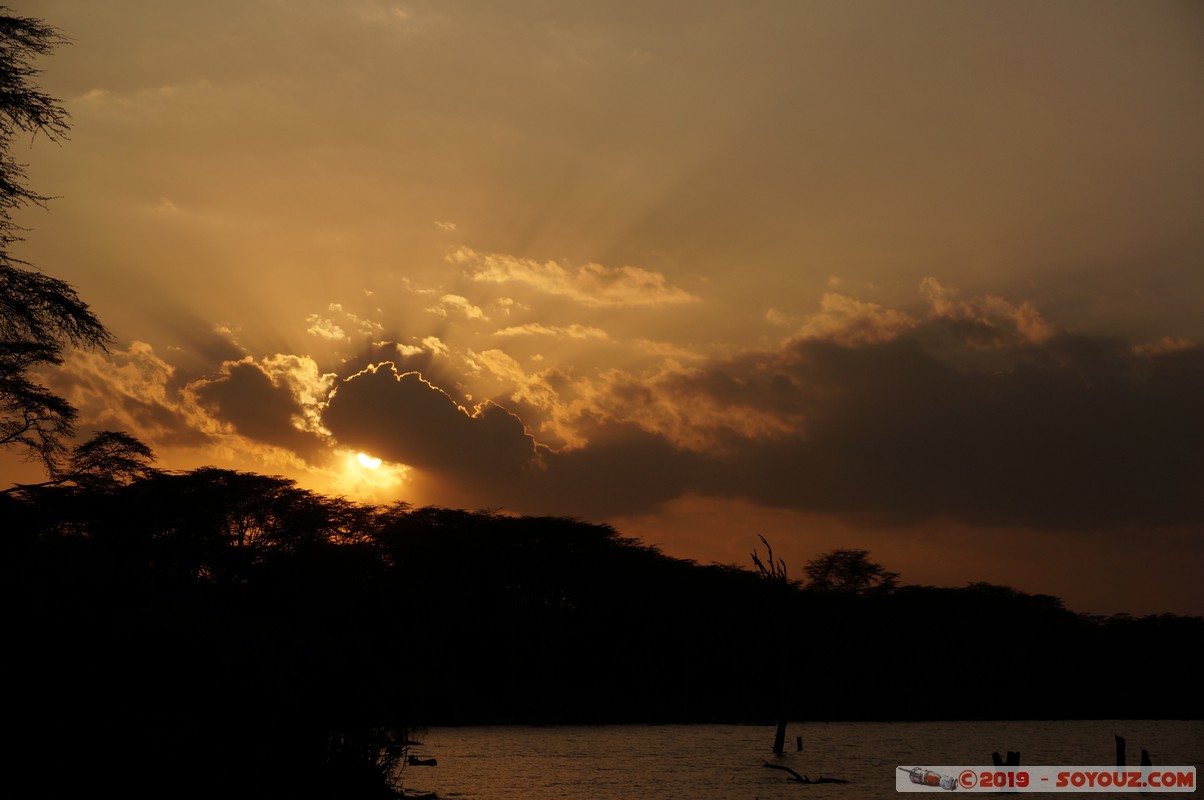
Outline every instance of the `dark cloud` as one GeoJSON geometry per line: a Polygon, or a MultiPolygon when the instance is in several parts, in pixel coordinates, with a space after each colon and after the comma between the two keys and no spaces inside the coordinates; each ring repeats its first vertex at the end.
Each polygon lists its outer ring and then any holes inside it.
{"type": "Polygon", "coordinates": [[[340,365],[340,373],[346,375],[370,370],[380,364],[392,363],[397,374],[411,372],[420,374],[428,382],[447,391],[459,384],[462,377],[453,370],[444,356],[428,346],[421,346],[421,342],[405,344],[407,337],[398,337],[364,344],[357,352],[340,365]]]}
{"type": "Polygon", "coordinates": [[[341,441],[483,491],[490,503],[529,512],[605,517],[643,512],[686,492],[746,498],[760,504],[823,513],[848,514],[901,525],[944,516],[974,524],[1063,529],[1194,523],[1204,516],[1204,347],[1183,345],[1160,352],[1137,352],[1122,340],[1057,333],[1039,342],[950,318],[935,318],[889,340],[849,345],[816,338],[796,340],[779,349],[714,363],[708,369],[673,373],[641,385],[619,381],[605,399],[607,413],[575,419],[588,445],[558,452],[537,446],[516,416],[488,403],[471,414],[416,373],[398,374],[391,366],[362,373],[342,384],[326,412],[326,422],[341,441]],[[706,436],[707,446],[685,446],[670,433],[621,419],[623,409],[645,408],[657,403],[673,408],[706,436]],[[779,423],[753,435],[739,422],[753,417],[779,423]]]}
{"type": "Polygon", "coordinates": [[[441,475],[446,480],[472,489],[478,505],[488,505],[504,500],[535,471],[541,469],[536,444],[517,417],[493,403],[483,403],[470,412],[456,403],[448,394],[415,372],[398,372],[394,364],[389,361],[367,369],[343,381],[331,396],[322,419],[340,444],[389,460],[441,475]]]}
{"type": "Polygon", "coordinates": [[[1059,335],[1041,344],[1027,343],[979,355],[979,360],[1004,370],[972,367],[980,336],[965,337],[936,320],[910,335],[879,343],[851,347],[818,340],[796,341],[770,361],[736,362],[726,366],[760,391],[745,389],[743,398],[769,409],[784,403],[805,421],[798,435],[731,443],[737,453],[722,478],[716,474],[709,489],[729,490],[767,504],[815,511],[869,513],[903,522],[945,515],[978,524],[1068,528],[1200,521],[1204,508],[1204,411],[1194,399],[1204,395],[1204,347],[1139,356],[1119,340],[1059,335]],[[770,390],[786,382],[800,388],[796,394],[770,390]]]}
{"type": "MultiPolygon", "coordinates": [[[[677,365],[644,377],[613,369],[585,379],[551,369],[513,397],[525,420],[505,408],[510,398],[466,407],[460,387],[474,382],[461,362],[410,346],[402,359],[381,360],[341,382],[327,399],[330,378],[304,359],[281,356],[264,361],[225,361],[215,377],[190,383],[187,390],[207,415],[251,441],[280,447],[319,464],[332,446],[312,416],[325,398],[321,422],[340,444],[415,468],[411,488],[429,502],[604,519],[642,514],[683,495],[742,498],[758,505],[856,519],[860,524],[902,526],[942,519],[978,526],[1056,530],[1147,529],[1200,525],[1204,514],[1204,346],[1169,338],[1135,347],[1121,338],[1066,333],[1043,321],[1032,309],[996,299],[962,302],[943,289],[930,316],[923,318],[848,302],[805,335],[772,350],[754,351],[688,368],[677,365]],[[553,431],[562,437],[539,444],[529,431],[553,431]],[[429,366],[435,376],[412,369],[417,363],[429,366]]],[[[138,431],[154,444],[199,445],[208,441],[203,420],[169,391],[173,369],[143,344],[108,359],[75,355],[67,397],[106,426],[138,431]]],[[[398,350],[384,342],[361,358],[398,350]]]]}
{"type": "Polygon", "coordinates": [[[588,447],[544,455],[546,469],[524,484],[520,500],[523,508],[544,513],[600,519],[643,511],[676,497],[698,485],[704,473],[705,461],[698,454],[675,447],[664,437],[630,424],[618,424],[595,430],[588,447]]]}
{"type": "Polygon", "coordinates": [[[275,382],[260,366],[248,361],[227,364],[221,376],[212,380],[197,382],[193,387],[199,402],[217,419],[231,424],[239,434],[253,440],[283,448],[310,459],[326,448],[325,442],[316,434],[300,429],[295,422],[304,417],[304,411],[290,387],[275,382]]]}

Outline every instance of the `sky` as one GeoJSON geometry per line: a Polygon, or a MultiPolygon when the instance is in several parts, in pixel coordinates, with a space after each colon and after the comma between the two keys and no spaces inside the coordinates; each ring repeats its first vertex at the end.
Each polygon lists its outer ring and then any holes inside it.
{"type": "MultiPolygon", "coordinates": [[[[18,153],[34,190],[56,199],[19,215],[27,236],[14,253],[75,287],[116,337],[109,352],[77,352],[45,382],[81,409],[81,430],[126,429],[154,448],[161,468],[182,470],[207,465],[288,476],[307,488],[360,500],[569,516],[608,524],[678,557],[746,566],[762,535],[799,578],[806,561],[833,548],[861,548],[907,583],[957,586],[981,580],[1060,597],[1076,612],[1204,613],[1204,10],[1199,2],[874,0],[566,2],[249,0],[30,0],[9,7],[59,28],[72,42],[41,61],[40,84],[71,112],[69,140],[36,139],[18,153]]],[[[0,452],[0,476],[27,480],[33,467],[0,452]]]]}

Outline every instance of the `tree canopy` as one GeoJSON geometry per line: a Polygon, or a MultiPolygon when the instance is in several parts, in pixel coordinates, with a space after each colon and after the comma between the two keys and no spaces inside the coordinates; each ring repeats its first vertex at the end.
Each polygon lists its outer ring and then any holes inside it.
{"type": "Polygon", "coordinates": [[[41,90],[33,80],[41,73],[34,64],[37,57],[48,54],[66,41],[58,31],[38,20],[14,15],[7,6],[0,6],[0,447],[21,449],[29,460],[40,461],[53,481],[115,479],[136,475],[150,463],[150,450],[127,434],[103,432],[73,450],[69,444],[76,434],[77,411],[70,403],[38,382],[38,370],[62,364],[66,347],[106,348],[112,335],[67,282],[45,275],[11,253],[12,245],[21,240],[22,229],[14,223],[13,212],[30,204],[41,205],[48,199],[29,188],[23,166],[11,155],[18,135],[44,136],[55,142],[67,135],[69,116],[59,101],[41,90]]]}
{"type": "Polygon", "coordinates": [[[898,574],[886,570],[880,565],[870,560],[868,551],[861,549],[836,549],[823,554],[809,561],[805,568],[809,588],[813,590],[863,595],[871,593],[892,591],[897,584],[898,574]]]}

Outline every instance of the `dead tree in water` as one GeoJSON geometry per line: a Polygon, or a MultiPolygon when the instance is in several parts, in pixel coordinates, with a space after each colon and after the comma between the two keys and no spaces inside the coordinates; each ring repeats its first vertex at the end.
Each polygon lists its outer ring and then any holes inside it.
{"type": "MultiPolygon", "coordinates": [[[[1126,766],[1126,742],[1125,738],[1119,735],[1114,735],[1116,747],[1116,766],[1121,767],[1126,766]]],[[[1140,766],[1145,767],[1152,766],[1151,760],[1148,752],[1144,747],[1141,751],[1140,766]]]]}
{"type": "MultiPolygon", "coordinates": [[[[774,614],[779,613],[791,586],[784,561],[780,558],[775,560],[771,546],[763,536],[759,536],[767,551],[766,561],[762,561],[755,550],[750,554],[759,575],[773,583],[775,595],[781,598],[775,602],[774,614]]],[[[780,643],[773,651],[771,656],[776,665],[777,683],[777,700],[779,711],[773,747],[773,754],[781,756],[784,751],[788,710],[786,703],[786,670],[787,664],[780,643]]]]}
{"type": "Polygon", "coordinates": [[[825,783],[846,784],[850,781],[838,778],[826,778],[820,775],[817,780],[811,780],[807,775],[802,775],[793,769],[783,765],[772,764],[764,761],[762,767],[767,768],[782,770],[790,774],[796,782],[807,784],[817,783],[825,783]]]}
{"type": "Polygon", "coordinates": [[[992,752],[992,762],[995,767],[1012,766],[1020,766],[1020,753],[1017,751],[1007,751],[1006,762],[999,752],[992,752]]]}

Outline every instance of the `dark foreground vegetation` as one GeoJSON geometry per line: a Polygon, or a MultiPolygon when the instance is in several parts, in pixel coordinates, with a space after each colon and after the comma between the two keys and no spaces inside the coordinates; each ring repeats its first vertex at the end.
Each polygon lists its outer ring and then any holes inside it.
{"type": "Polygon", "coordinates": [[[1090,618],[1070,612],[1057,599],[984,584],[949,589],[876,582],[813,574],[809,589],[755,571],[676,560],[605,527],[556,518],[524,518],[432,508],[368,507],[303,491],[284,479],[205,468],[188,474],[152,474],[124,485],[32,487],[0,495],[7,722],[19,743],[8,759],[47,796],[72,796],[114,785],[130,796],[387,797],[389,771],[411,726],[485,722],[766,721],[784,711],[796,719],[1059,718],[1076,717],[1199,718],[1204,712],[1193,666],[1204,619],[1173,616],[1090,618]]]}

